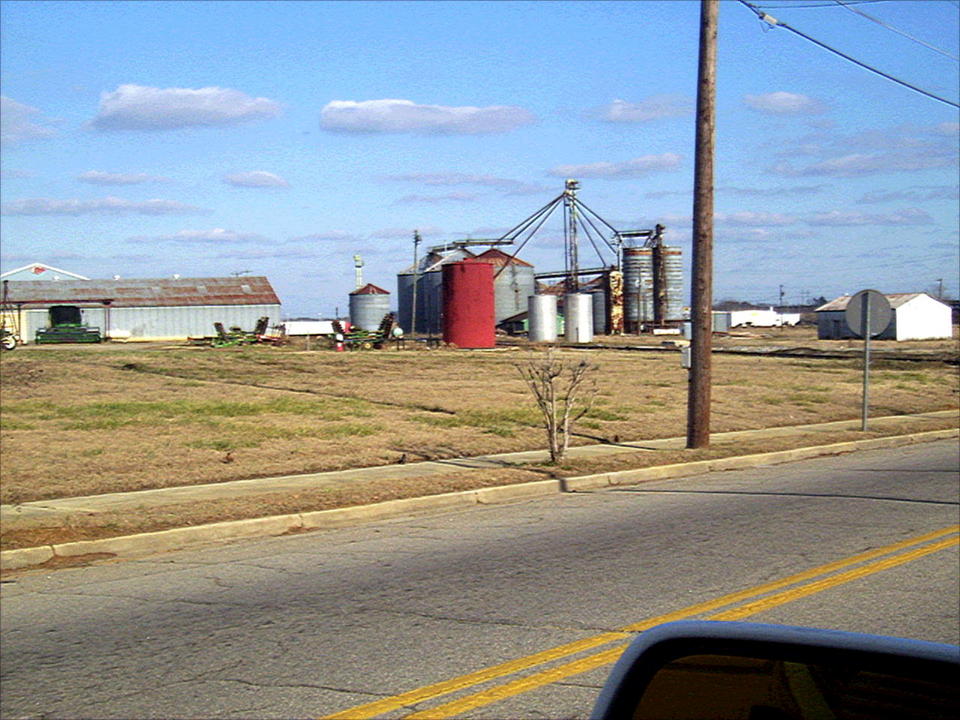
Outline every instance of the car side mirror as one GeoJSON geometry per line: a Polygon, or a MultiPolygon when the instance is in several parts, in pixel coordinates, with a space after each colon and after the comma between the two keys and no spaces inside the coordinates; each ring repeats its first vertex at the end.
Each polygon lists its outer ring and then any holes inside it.
{"type": "Polygon", "coordinates": [[[769,720],[839,720],[845,718],[909,718],[954,720],[960,716],[960,648],[944,644],[825,630],[749,623],[688,621],[664,624],[641,634],[632,642],[612,670],[590,717],[600,720],[711,720],[716,719],[769,720]]]}

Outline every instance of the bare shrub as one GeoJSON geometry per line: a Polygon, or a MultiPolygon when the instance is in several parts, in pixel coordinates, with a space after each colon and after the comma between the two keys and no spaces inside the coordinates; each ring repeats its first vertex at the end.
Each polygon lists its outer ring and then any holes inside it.
{"type": "Polygon", "coordinates": [[[514,364],[533,396],[542,415],[547,436],[551,462],[555,464],[562,462],[568,448],[572,424],[590,411],[597,392],[595,373],[598,367],[584,359],[578,361],[561,359],[552,348],[544,356],[532,356],[523,361],[514,364]]]}

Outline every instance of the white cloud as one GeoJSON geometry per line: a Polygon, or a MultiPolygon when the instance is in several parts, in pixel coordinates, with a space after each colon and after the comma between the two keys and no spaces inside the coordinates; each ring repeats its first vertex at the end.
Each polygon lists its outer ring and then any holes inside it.
{"type": "Polygon", "coordinates": [[[401,197],[396,202],[400,204],[408,204],[425,203],[429,204],[451,202],[474,202],[477,198],[476,194],[457,192],[453,192],[440,195],[430,195],[412,194],[401,197]]]}
{"type": "Polygon", "coordinates": [[[921,225],[934,223],[932,217],[924,210],[917,208],[907,208],[897,212],[886,214],[870,214],[842,211],[833,211],[815,214],[805,219],[809,225],[827,226],[863,226],[867,225],[900,226],[921,225]]]}
{"type": "Polygon", "coordinates": [[[0,144],[11,145],[27,140],[49,138],[57,133],[54,129],[44,124],[50,122],[42,118],[40,111],[36,108],[18,102],[6,96],[0,96],[0,144]]]}
{"type": "Polygon", "coordinates": [[[101,93],[98,115],[91,121],[90,126],[100,131],[125,130],[165,130],[199,126],[220,126],[276,116],[280,111],[279,104],[266,98],[253,98],[237,90],[217,87],[207,87],[198,89],[178,88],[158,88],[127,84],[118,87],[115,91],[101,93]]]}
{"type": "Polygon", "coordinates": [[[809,177],[813,176],[836,177],[850,177],[889,172],[913,171],[949,167],[957,164],[956,156],[938,152],[898,151],[899,152],[854,153],[833,157],[802,167],[796,167],[788,162],[782,162],[775,165],[767,171],[771,174],[792,177],[809,177]]]}
{"type": "Polygon", "coordinates": [[[71,199],[63,200],[40,198],[20,200],[3,205],[1,214],[10,215],[70,215],[75,216],[91,214],[139,215],[175,215],[208,214],[210,210],[188,205],[174,201],[159,199],[152,199],[144,201],[132,201],[114,197],[107,197],[98,199],[88,200],[71,199]]]}
{"type": "Polygon", "coordinates": [[[541,194],[555,189],[543,185],[527,183],[518,180],[487,175],[450,172],[452,173],[410,173],[386,177],[390,180],[412,182],[432,186],[447,186],[470,185],[495,189],[503,191],[507,195],[526,195],[541,194]]]}
{"type": "Polygon", "coordinates": [[[934,131],[936,134],[950,137],[954,137],[960,134],[960,123],[952,122],[943,122],[934,127],[934,131]]]}
{"type": "Polygon", "coordinates": [[[483,134],[507,132],[534,121],[534,116],[525,109],[516,106],[458,107],[435,105],[423,105],[401,99],[384,99],[365,101],[331,101],[321,111],[320,124],[322,128],[331,131],[357,133],[402,133],[451,135],[456,134],[483,134]]]}
{"type": "Polygon", "coordinates": [[[169,178],[155,176],[139,173],[112,173],[94,170],[83,173],[76,177],[78,181],[98,185],[129,185],[156,182],[170,182],[169,178]]]}
{"type": "MultiPolygon", "coordinates": [[[[384,239],[409,239],[412,243],[414,228],[399,228],[395,227],[381,229],[370,233],[369,238],[373,240],[384,239]]],[[[426,239],[429,236],[436,236],[445,234],[442,229],[435,226],[420,226],[418,229],[422,238],[426,239]]]]}
{"type": "Polygon", "coordinates": [[[601,117],[608,122],[621,123],[641,123],[663,118],[689,116],[693,111],[693,102],[687,97],[676,95],[655,95],[636,103],[631,103],[618,98],[601,109],[601,117]]]}
{"type": "Polygon", "coordinates": [[[290,238],[290,242],[357,242],[361,238],[353,233],[337,230],[330,231],[310,234],[290,238]]]}
{"type": "Polygon", "coordinates": [[[145,236],[139,236],[128,239],[130,242],[147,243],[159,243],[210,244],[247,243],[267,240],[264,236],[253,233],[241,233],[221,228],[214,228],[207,230],[183,230],[171,235],[149,237],[145,236]]]}
{"type": "Polygon", "coordinates": [[[774,188],[742,188],[729,186],[717,188],[718,193],[749,197],[770,197],[783,198],[792,195],[809,195],[818,193],[826,187],[825,185],[808,185],[806,186],[798,186],[774,188]]]}
{"type": "Polygon", "coordinates": [[[920,201],[943,200],[960,200],[960,190],[955,186],[917,186],[895,191],[869,191],[861,197],[859,202],[863,204],[882,203],[896,201],[920,201]]]}
{"type": "Polygon", "coordinates": [[[759,95],[744,95],[744,103],[754,109],[764,113],[779,115],[806,115],[821,114],[827,110],[822,103],[806,95],[780,91],[759,95]]]}
{"type": "Polygon", "coordinates": [[[673,153],[665,153],[658,155],[649,155],[618,163],[601,162],[579,165],[561,165],[550,170],[549,174],[556,177],[579,178],[601,178],[614,179],[642,177],[654,172],[671,171],[679,169],[681,162],[681,156],[673,153]]]}
{"type": "Polygon", "coordinates": [[[259,188],[270,187],[289,187],[289,183],[283,178],[275,174],[264,171],[252,171],[228,175],[223,178],[223,181],[228,184],[239,187],[259,188]]]}
{"type": "Polygon", "coordinates": [[[797,222],[795,217],[779,213],[742,211],[731,213],[716,213],[713,218],[718,225],[726,225],[740,227],[780,226],[793,224],[797,222]]]}

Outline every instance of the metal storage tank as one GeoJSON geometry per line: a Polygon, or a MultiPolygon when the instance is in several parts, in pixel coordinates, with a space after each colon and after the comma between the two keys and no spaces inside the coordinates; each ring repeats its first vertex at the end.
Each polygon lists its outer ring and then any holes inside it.
{"type": "Polygon", "coordinates": [[[351,293],[349,297],[349,311],[351,325],[362,330],[373,331],[378,329],[385,315],[390,312],[390,296],[389,292],[375,285],[369,283],[363,287],[351,293]]]}
{"type": "Polygon", "coordinates": [[[527,309],[527,298],[535,294],[534,266],[522,260],[513,257],[495,248],[490,249],[476,256],[476,260],[489,263],[494,267],[495,319],[497,323],[527,309]]]}
{"type": "Polygon", "coordinates": [[[593,341],[593,298],[591,294],[578,294],[568,294],[564,296],[565,338],[568,342],[583,343],[593,341]]]}
{"type": "Polygon", "coordinates": [[[414,271],[412,266],[397,275],[398,289],[398,322],[405,331],[410,332],[414,330],[419,334],[438,334],[442,332],[442,313],[443,309],[441,269],[443,265],[474,257],[469,250],[460,248],[452,250],[439,252],[431,252],[419,261],[417,274],[416,327],[412,324],[414,271]]]}
{"type": "Polygon", "coordinates": [[[528,340],[536,342],[555,342],[557,338],[557,297],[553,295],[531,295],[528,299],[528,340]]]}
{"type": "MultiPolygon", "coordinates": [[[[607,334],[607,293],[605,287],[601,287],[588,291],[592,298],[592,321],[594,334],[607,334]]],[[[606,281],[602,284],[606,285],[606,281]]]]}
{"type": "Polygon", "coordinates": [[[653,321],[653,258],[651,249],[633,247],[623,249],[624,305],[624,321],[625,331],[629,333],[638,333],[642,323],[653,321]]]}
{"type": "Polygon", "coordinates": [[[443,341],[464,348],[491,348],[495,346],[495,309],[493,276],[495,268],[489,263],[470,260],[445,264],[442,269],[443,309],[444,318],[443,341]]]}
{"type": "Polygon", "coordinates": [[[683,309],[684,305],[682,252],[680,248],[663,246],[662,251],[662,257],[665,268],[667,305],[665,318],[667,322],[675,322],[683,320],[683,309]]]}

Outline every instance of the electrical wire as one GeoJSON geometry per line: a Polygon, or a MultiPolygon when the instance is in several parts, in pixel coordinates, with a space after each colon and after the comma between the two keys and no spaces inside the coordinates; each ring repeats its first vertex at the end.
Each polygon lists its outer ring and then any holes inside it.
{"type": "Polygon", "coordinates": [[[960,61],[959,57],[926,42],[879,19],[866,13],[859,9],[851,6],[850,0],[834,0],[835,3],[843,7],[851,12],[861,16],[919,44],[956,61],[960,61]]]}
{"type": "Polygon", "coordinates": [[[579,223],[600,261],[601,265],[606,265],[606,261],[595,241],[582,215],[578,215],[577,219],[579,223]]]}
{"type": "Polygon", "coordinates": [[[960,110],[960,104],[939,96],[892,76],[827,45],[816,39],[765,13],[746,0],[737,0],[757,15],[759,19],[773,27],[781,27],[813,43],[818,46],[847,60],[867,70],[927,97],[951,106],[960,110]]]}

